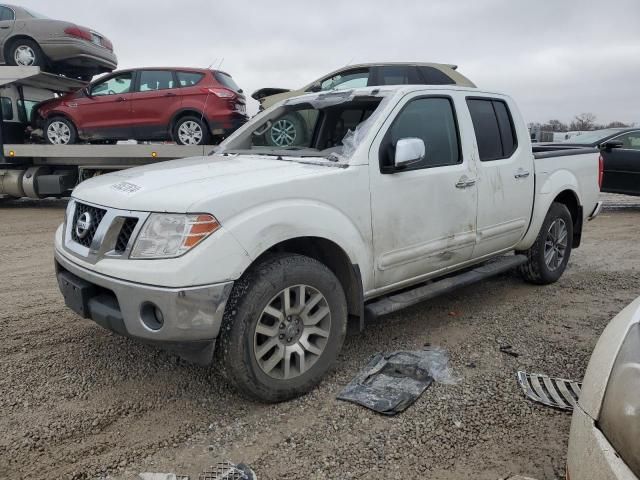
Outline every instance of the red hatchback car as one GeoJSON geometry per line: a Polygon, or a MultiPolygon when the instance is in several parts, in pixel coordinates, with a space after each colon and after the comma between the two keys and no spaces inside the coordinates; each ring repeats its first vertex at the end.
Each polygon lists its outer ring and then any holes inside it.
{"type": "Polygon", "coordinates": [[[145,68],[119,71],[99,79],[79,91],[40,103],[36,108],[34,123],[35,128],[42,128],[44,140],[52,144],[71,144],[83,141],[94,143],[114,143],[118,140],[172,140],[180,144],[196,145],[219,141],[247,121],[245,96],[229,74],[206,69],[174,68],[145,68]]]}

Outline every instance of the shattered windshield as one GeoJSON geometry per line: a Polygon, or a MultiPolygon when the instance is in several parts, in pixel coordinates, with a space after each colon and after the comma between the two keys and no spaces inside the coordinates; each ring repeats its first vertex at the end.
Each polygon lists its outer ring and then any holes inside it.
{"type": "Polygon", "coordinates": [[[353,91],[343,91],[292,98],[279,107],[261,114],[222,144],[216,153],[237,154],[252,154],[295,157],[325,157],[334,161],[344,161],[350,157],[362,136],[375,117],[374,112],[379,112],[384,97],[377,91],[372,92],[377,94],[355,95],[353,91]]]}

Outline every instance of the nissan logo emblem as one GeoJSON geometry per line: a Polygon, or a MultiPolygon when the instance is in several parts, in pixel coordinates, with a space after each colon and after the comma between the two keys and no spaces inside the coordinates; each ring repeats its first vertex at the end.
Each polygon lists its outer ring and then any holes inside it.
{"type": "Polygon", "coordinates": [[[75,230],[77,237],[81,239],[85,238],[91,229],[93,220],[89,212],[84,212],[77,220],[75,230]]]}

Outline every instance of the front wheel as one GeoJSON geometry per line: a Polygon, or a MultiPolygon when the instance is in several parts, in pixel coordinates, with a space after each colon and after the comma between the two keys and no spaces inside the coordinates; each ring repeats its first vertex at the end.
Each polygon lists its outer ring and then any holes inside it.
{"type": "Polygon", "coordinates": [[[519,271],[526,281],[537,284],[552,284],[560,278],[567,266],[572,249],[573,225],[571,214],[566,206],[560,203],[553,203],[546,216],[539,233],[533,245],[526,252],[519,252],[527,255],[527,262],[520,267],[519,271]]]}
{"type": "Polygon", "coordinates": [[[176,142],[181,145],[205,145],[209,138],[208,130],[205,123],[201,118],[194,116],[187,116],[180,119],[175,123],[173,131],[173,137],[176,142]]]}
{"type": "Polygon", "coordinates": [[[314,388],[336,360],[346,335],[347,313],[345,294],[338,279],[325,265],[309,257],[293,254],[279,254],[270,257],[250,269],[235,285],[226,309],[217,350],[225,376],[241,393],[264,402],[279,402],[300,396],[314,388]]]}
{"type": "Polygon", "coordinates": [[[62,117],[54,117],[47,120],[44,129],[44,136],[47,143],[52,144],[61,144],[63,145],[76,143],[77,139],[77,130],[71,121],[62,117]]]}

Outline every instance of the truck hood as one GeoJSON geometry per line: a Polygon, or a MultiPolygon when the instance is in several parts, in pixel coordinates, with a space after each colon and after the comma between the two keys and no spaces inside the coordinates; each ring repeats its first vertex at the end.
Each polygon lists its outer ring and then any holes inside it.
{"type": "Polygon", "coordinates": [[[297,177],[320,175],[337,168],[332,163],[310,164],[259,156],[245,155],[234,156],[214,155],[169,161],[146,166],[133,168],[99,176],[82,182],[74,189],[72,196],[79,200],[99,205],[126,210],[181,213],[196,212],[198,205],[203,201],[237,192],[244,192],[291,181],[297,177]]]}

